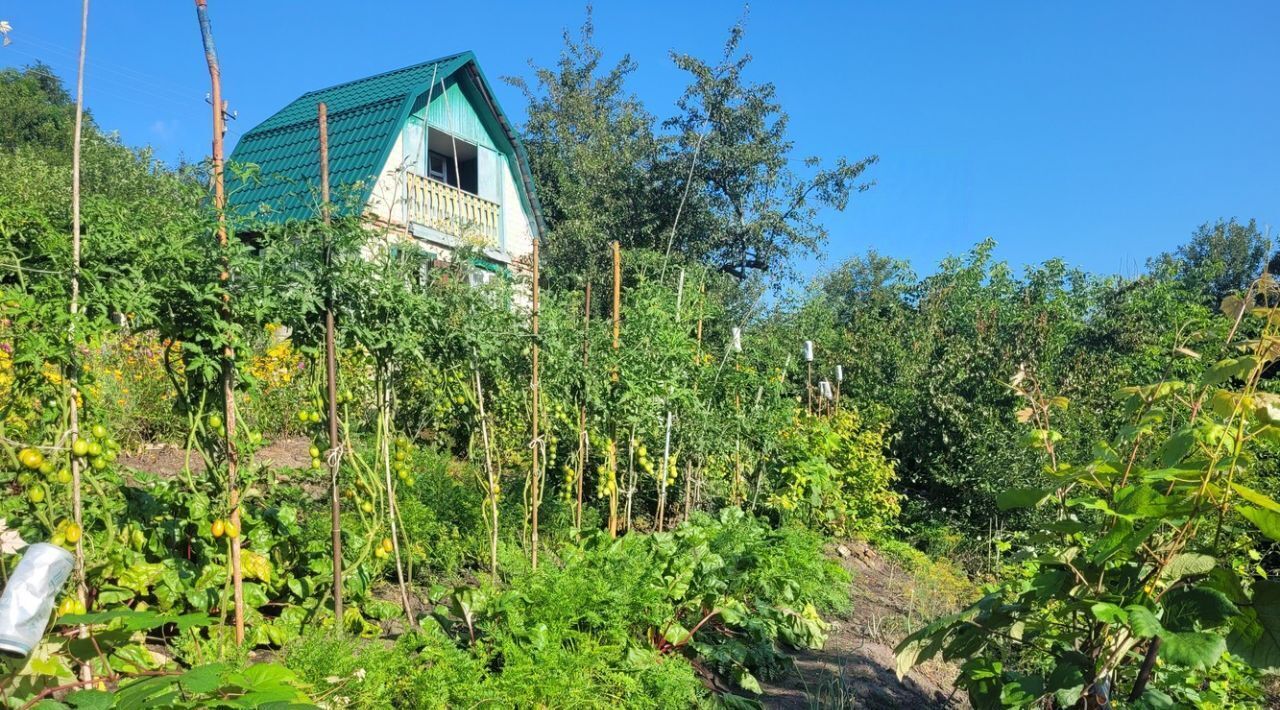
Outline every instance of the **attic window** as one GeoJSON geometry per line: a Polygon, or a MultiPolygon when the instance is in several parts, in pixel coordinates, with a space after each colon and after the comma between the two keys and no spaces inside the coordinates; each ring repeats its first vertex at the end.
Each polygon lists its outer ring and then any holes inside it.
{"type": "Polygon", "coordinates": [[[432,128],[425,148],[426,156],[426,176],[472,194],[478,194],[478,164],[477,157],[478,149],[475,144],[458,138],[438,129],[432,128]]]}
{"type": "Polygon", "coordinates": [[[452,186],[457,187],[457,176],[454,172],[452,165],[452,159],[444,154],[433,151],[429,151],[428,156],[428,176],[436,180],[443,182],[452,186]]]}

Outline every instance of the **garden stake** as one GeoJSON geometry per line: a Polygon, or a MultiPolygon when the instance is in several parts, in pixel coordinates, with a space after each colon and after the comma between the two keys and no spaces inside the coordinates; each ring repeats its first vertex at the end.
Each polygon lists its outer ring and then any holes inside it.
{"type": "Polygon", "coordinates": [[[660,474],[658,508],[656,514],[656,531],[663,532],[664,512],[666,500],[666,484],[670,454],[672,414],[668,409],[666,416],[664,450],[660,474]]]}
{"type": "Polygon", "coordinates": [[[389,381],[391,365],[379,366],[379,376],[377,384],[379,398],[380,442],[380,451],[387,490],[388,514],[401,599],[410,628],[417,628],[410,601],[402,561],[397,523],[398,515],[397,505],[391,469],[390,443],[392,427],[392,411],[389,381]]]}
{"type": "Polygon", "coordinates": [[[574,527],[580,531],[582,523],[584,476],[586,460],[589,453],[589,444],[586,425],[587,376],[589,361],[591,294],[592,285],[590,277],[587,277],[585,286],[583,331],[583,375],[584,379],[579,410],[579,452],[576,475],[576,504],[574,514],[574,527]]]}
{"type": "MultiPolygon", "coordinates": [[[[329,451],[326,459],[330,470],[333,583],[333,596],[335,624],[338,634],[342,634],[344,616],[342,579],[343,567],[341,531],[341,509],[339,483],[339,473],[341,460],[337,413],[337,374],[334,308],[331,283],[326,296],[325,323],[326,377],[327,382],[329,451]]],[[[318,105],[318,122],[320,157],[321,208],[324,227],[326,267],[331,266],[330,229],[330,188],[327,113],[327,105],[321,101],[318,105]]]]}
{"type": "MultiPolygon", "coordinates": [[[[83,0],[80,45],[79,49],[72,163],[72,263],[70,309],[68,332],[70,388],[69,395],[69,446],[74,446],[79,437],[79,377],[75,330],[79,307],[79,295],[81,264],[81,235],[80,212],[82,131],[84,98],[84,70],[87,40],[87,28],[89,0],[83,0]]],[[[81,490],[82,486],[82,467],[80,457],[71,454],[70,459],[72,478],[72,510],[74,523],[83,531],[81,490]]],[[[87,587],[85,578],[83,538],[75,541],[74,572],[76,597],[80,604],[87,604],[87,587]]],[[[92,673],[89,664],[84,662],[80,668],[81,681],[91,681],[92,673]]],[[[88,634],[87,627],[81,624],[78,635],[85,639],[88,634]]]]}
{"type": "MultiPolygon", "coordinates": [[[[225,107],[221,93],[220,70],[207,9],[207,0],[195,0],[197,15],[211,81],[211,98],[213,122],[212,151],[212,166],[215,208],[218,222],[217,239],[223,253],[223,268],[219,277],[225,289],[229,284],[229,245],[225,211],[226,199],[224,181],[223,139],[225,130],[225,107]]],[[[237,456],[234,440],[235,424],[234,388],[235,384],[234,351],[228,332],[228,340],[223,350],[222,377],[224,416],[224,433],[226,449],[230,515],[232,525],[239,531],[240,525],[237,456]]],[[[241,547],[239,534],[231,540],[231,562],[232,570],[236,643],[242,646],[244,639],[244,611],[243,584],[240,555],[241,547]]],[[[230,321],[230,294],[224,290],[222,297],[222,314],[225,321],[230,321]]]]}
{"type": "Polygon", "coordinates": [[[539,241],[536,237],[533,241],[532,266],[532,347],[531,351],[532,359],[531,389],[532,403],[532,436],[531,445],[532,449],[531,496],[531,568],[536,571],[538,563],[538,547],[539,476],[539,451],[541,444],[539,436],[540,402],[539,361],[539,241]]]}
{"type": "Polygon", "coordinates": [[[484,396],[478,367],[473,359],[472,366],[475,384],[477,403],[481,429],[486,475],[488,483],[489,503],[489,513],[492,519],[490,534],[490,570],[495,582],[497,580],[498,566],[498,527],[499,523],[498,510],[498,485],[491,457],[490,445],[484,401],[484,396]]]}

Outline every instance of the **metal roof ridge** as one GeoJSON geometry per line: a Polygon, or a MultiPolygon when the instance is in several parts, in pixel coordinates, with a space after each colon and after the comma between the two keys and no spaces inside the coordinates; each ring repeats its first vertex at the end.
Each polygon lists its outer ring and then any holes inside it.
{"type": "Polygon", "coordinates": [[[473,50],[465,50],[453,54],[382,72],[372,75],[343,82],[330,86],[306,92],[298,97],[295,101],[317,94],[327,92],[356,84],[381,78],[398,73],[405,72],[457,59],[465,55],[470,55],[474,58],[473,50]]]}

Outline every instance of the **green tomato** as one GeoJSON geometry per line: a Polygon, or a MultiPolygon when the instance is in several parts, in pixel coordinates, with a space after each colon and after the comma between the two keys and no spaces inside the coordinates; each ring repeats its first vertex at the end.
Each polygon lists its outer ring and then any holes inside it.
{"type": "Polygon", "coordinates": [[[99,440],[107,438],[108,434],[106,427],[100,424],[96,424],[91,429],[91,433],[94,438],[99,440]]]}

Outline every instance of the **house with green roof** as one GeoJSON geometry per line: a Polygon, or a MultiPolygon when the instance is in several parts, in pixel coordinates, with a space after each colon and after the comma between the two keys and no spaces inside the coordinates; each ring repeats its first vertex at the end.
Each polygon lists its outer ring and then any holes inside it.
{"type": "Polygon", "coordinates": [[[327,104],[330,178],[335,204],[361,210],[376,223],[413,238],[429,251],[444,255],[463,245],[479,246],[492,268],[516,266],[532,251],[532,240],[541,237],[544,228],[524,147],[493,93],[472,52],[464,52],[303,94],[241,137],[229,160],[258,166],[252,177],[234,181],[229,190],[229,208],[240,216],[276,222],[312,219],[318,212],[319,160],[318,103],[327,104]]]}

